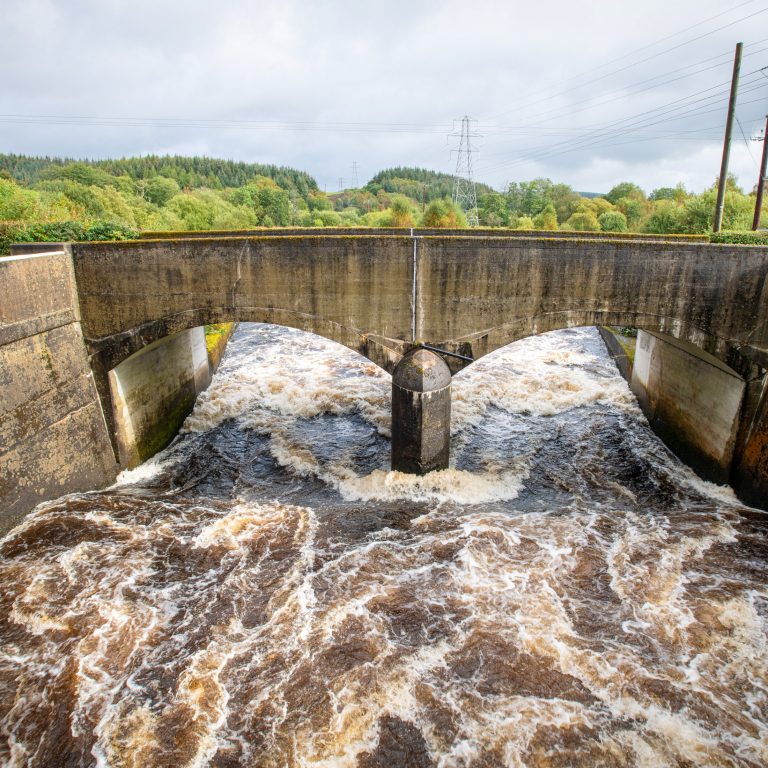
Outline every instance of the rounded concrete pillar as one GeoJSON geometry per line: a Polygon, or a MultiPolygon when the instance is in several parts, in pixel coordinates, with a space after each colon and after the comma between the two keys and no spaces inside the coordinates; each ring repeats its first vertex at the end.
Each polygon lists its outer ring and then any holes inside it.
{"type": "Polygon", "coordinates": [[[423,474],[448,467],[450,439],[451,374],[445,362],[436,354],[428,350],[417,348],[408,352],[396,366],[392,379],[392,420],[391,465],[393,470],[414,474],[423,474]]]}

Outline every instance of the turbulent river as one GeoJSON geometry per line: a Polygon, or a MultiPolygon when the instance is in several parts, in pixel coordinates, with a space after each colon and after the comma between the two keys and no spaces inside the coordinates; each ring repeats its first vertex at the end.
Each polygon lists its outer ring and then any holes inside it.
{"type": "Polygon", "coordinates": [[[241,325],[218,372],[173,445],[105,491],[71,495],[42,506],[0,542],[0,763],[11,766],[215,767],[352,766],[363,768],[442,766],[761,766],[768,764],[768,546],[764,514],[742,507],[730,492],[703,482],[671,455],[651,432],[593,328],[568,330],[526,340],[489,355],[454,378],[452,468],[420,478],[388,472],[390,377],[368,361],[318,337],[272,326],[241,325]]]}

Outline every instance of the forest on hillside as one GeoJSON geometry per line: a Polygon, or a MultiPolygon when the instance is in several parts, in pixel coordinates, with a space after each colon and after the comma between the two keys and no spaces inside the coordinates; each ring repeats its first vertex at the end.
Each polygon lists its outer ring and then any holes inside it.
{"type": "MultiPolygon", "coordinates": [[[[198,157],[153,156],[93,161],[0,154],[0,253],[7,253],[11,242],[35,241],[119,239],[134,237],[140,232],[240,229],[293,226],[310,227],[466,227],[468,214],[450,202],[454,176],[418,168],[395,168],[381,171],[362,187],[326,195],[308,173],[290,168],[198,157]]],[[[523,229],[696,234],[711,232],[715,206],[716,186],[695,195],[679,184],[646,192],[632,182],[621,182],[603,195],[582,195],[569,186],[541,178],[530,181],[510,182],[502,192],[477,183],[477,216],[481,226],[523,229]]],[[[756,194],[740,189],[734,177],[728,177],[722,228],[737,231],[750,230],[756,194]]],[[[768,221],[768,199],[763,214],[768,221]]]]}

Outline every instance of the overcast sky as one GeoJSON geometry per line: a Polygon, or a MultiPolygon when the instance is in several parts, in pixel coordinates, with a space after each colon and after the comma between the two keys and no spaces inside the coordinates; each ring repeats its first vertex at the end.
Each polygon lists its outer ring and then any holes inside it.
{"type": "Polygon", "coordinates": [[[718,174],[734,46],[740,40],[745,46],[737,114],[746,137],[736,125],[730,167],[747,190],[756,183],[761,144],[749,139],[760,135],[768,108],[768,68],[768,30],[768,0],[615,0],[466,1],[198,0],[0,0],[0,39],[4,40],[0,76],[0,152],[99,158],[154,153],[192,154],[293,166],[310,172],[329,192],[352,184],[352,164],[356,161],[361,184],[380,169],[402,164],[452,172],[456,165],[454,118],[475,117],[475,177],[500,189],[510,182],[546,176],[582,191],[606,191],[619,181],[634,180],[647,190],[680,182],[699,192],[718,174]]]}

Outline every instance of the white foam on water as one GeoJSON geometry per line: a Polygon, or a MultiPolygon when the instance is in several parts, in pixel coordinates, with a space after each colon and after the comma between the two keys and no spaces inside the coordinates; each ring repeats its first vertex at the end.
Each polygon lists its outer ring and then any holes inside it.
{"type": "MultiPolygon", "coordinates": [[[[380,742],[383,716],[399,718],[419,733],[437,766],[542,766],[559,761],[576,766],[757,765],[768,764],[768,588],[763,577],[759,533],[746,533],[732,496],[695,479],[651,439],[625,386],[607,360],[586,352],[593,330],[534,339],[481,360],[455,380],[457,433],[480,426],[491,407],[545,417],[595,405],[624,417],[618,427],[637,436],[627,442],[651,483],[624,490],[593,467],[573,467],[589,479],[575,493],[556,485],[551,496],[520,496],[538,457],[505,457],[498,448],[479,452],[478,470],[454,468],[420,478],[386,471],[355,472],[347,458],[322,459],[320,447],[300,438],[299,424],[318,415],[359,413],[375,429],[386,434],[389,378],[366,362],[312,337],[262,327],[250,333],[273,339],[273,347],[233,344],[216,380],[187,423],[190,438],[227,420],[269,436],[267,451],[300,482],[317,477],[341,497],[338,508],[244,499],[237,489],[229,500],[140,498],[141,473],[120,479],[137,485],[135,493],[77,495],[41,509],[2,541],[3,629],[9,638],[0,651],[0,760],[10,765],[47,765],[34,751],[52,737],[67,750],[79,738],[103,768],[197,767],[209,764],[350,767],[380,742]],[[401,529],[367,524],[387,505],[412,515],[401,529]]],[[[163,456],[142,477],[157,479],[163,456]]],[[[186,443],[180,444],[173,461],[185,461],[186,443]]]]}

